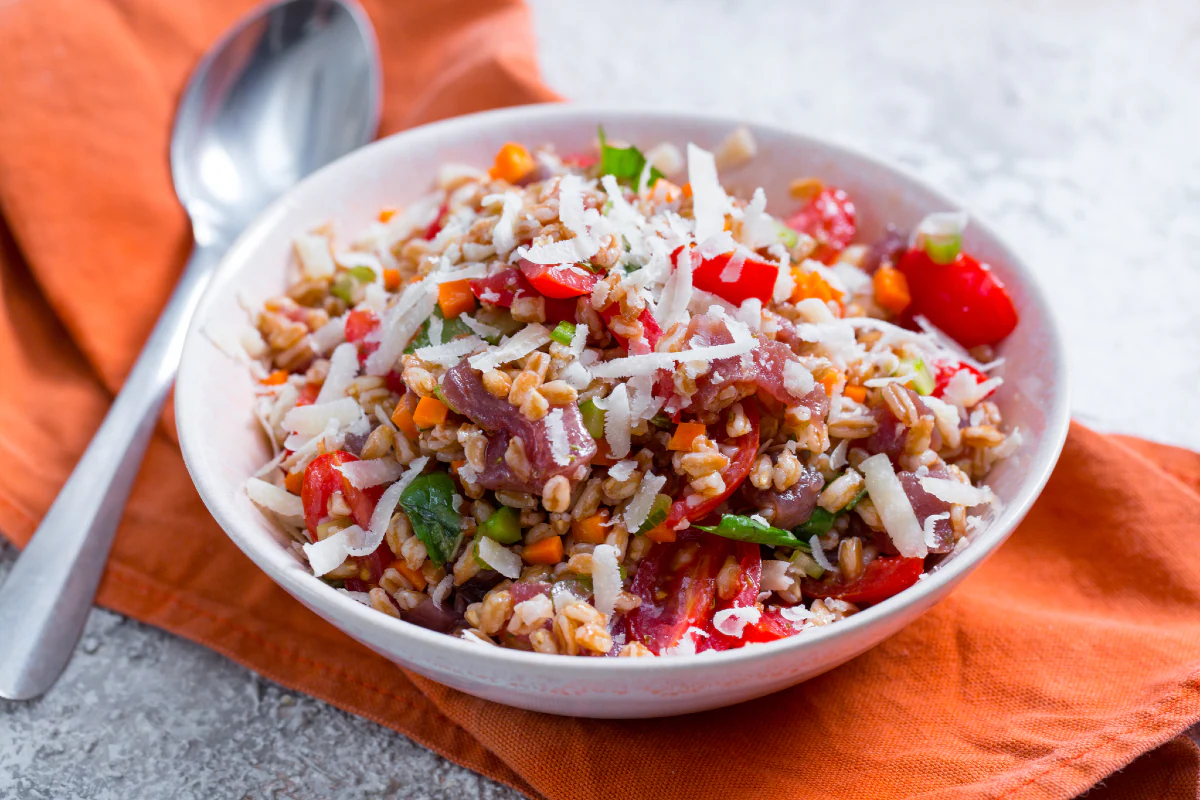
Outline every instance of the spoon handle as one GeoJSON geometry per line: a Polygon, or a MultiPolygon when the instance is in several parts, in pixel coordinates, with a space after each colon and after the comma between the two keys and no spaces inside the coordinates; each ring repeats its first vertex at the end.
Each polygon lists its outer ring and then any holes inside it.
{"type": "Polygon", "coordinates": [[[188,324],[224,247],[197,245],[145,346],[97,432],[0,589],[0,697],[28,700],[41,695],[55,682],[67,664],[82,633],[119,522],[146,449],[175,376],[188,324]]]}

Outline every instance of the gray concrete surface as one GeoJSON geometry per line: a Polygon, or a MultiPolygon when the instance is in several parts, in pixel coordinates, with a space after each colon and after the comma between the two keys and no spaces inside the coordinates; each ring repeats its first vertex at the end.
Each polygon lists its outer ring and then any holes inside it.
{"type": "MultiPolygon", "coordinates": [[[[1039,278],[1053,296],[1072,356],[1075,414],[1100,427],[1200,448],[1200,422],[1167,414],[1200,390],[1200,324],[1193,309],[1200,295],[1200,147],[1200,5],[1188,0],[1139,3],[1073,0],[1030,2],[923,0],[905,3],[685,0],[611,0],[601,5],[533,0],[545,76],[563,95],[588,101],[716,110],[822,133],[906,164],[987,215],[1039,269],[1039,278]],[[1147,404],[1147,387],[1166,403],[1147,404]]],[[[46,698],[31,704],[0,703],[0,798],[324,798],[328,797],[515,798],[515,793],[461,769],[394,733],[278,687],[202,648],[98,609],[68,673],[46,698]]],[[[15,556],[11,548],[0,548],[0,574],[15,556]]]]}

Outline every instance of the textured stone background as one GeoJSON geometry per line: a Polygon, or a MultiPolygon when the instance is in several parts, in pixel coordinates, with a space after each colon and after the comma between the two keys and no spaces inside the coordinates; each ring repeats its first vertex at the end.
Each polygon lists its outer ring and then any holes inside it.
{"type": "MultiPolygon", "coordinates": [[[[1095,426],[1200,448],[1200,423],[1175,411],[1189,408],[1200,384],[1200,323],[1193,308],[1200,296],[1200,147],[1200,5],[1191,0],[1133,3],[1090,0],[889,3],[847,0],[834,3],[610,0],[600,5],[534,0],[545,77],[564,95],[586,101],[720,111],[824,134],[906,164],[988,217],[1033,264],[1055,304],[1071,356],[1075,414],[1095,426]]],[[[30,704],[0,703],[0,798],[288,797],[516,798],[515,793],[474,775],[388,730],[280,688],[208,651],[99,609],[66,676],[43,700],[30,704]]],[[[0,546],[0,575],[16,555],[0,546]]]]}

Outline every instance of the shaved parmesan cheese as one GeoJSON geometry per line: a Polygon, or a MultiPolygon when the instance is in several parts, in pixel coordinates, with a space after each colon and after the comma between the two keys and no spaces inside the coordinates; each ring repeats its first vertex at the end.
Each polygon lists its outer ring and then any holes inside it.
{"type": "Polygon", "coordinates": [[[848,455],[849,440],[842,439],[830,454],[830,468],[837,471],[848,463],[847,453],[848,455]]]}
{"type": "Polygon", "coordinates": [[[561,178],[558,185],[559,207],[559,218],[562,224],[577,237],[589,237],[589,232],[585,222],[583,197],[582,192],[583,186],[581,178],[577,174],[569,173],[561,178]]]}
{"type": "Polygon", "coordinates": [[[908,498],[887,455],[881,453],[865,459],[859,468],[864,477],[867,492],[886,530],[900,554],[906,557],[924,557],[928,552],[924,539],[923,531],[918,521],[908,498]]]}
{"type": "Polygon", "coordinates": [[[390,372],[406,346],[421,326],[432,314],[437,298],[436,283],[428,280],[422,280],[409,286],[384,316],[378,334],[379,347],[366,358],[365,366],[367,375],[383,376],[390,372]]]}
{"type": "Polygon", "coordinates": [[[985,486],[974,486],[954,480],[926,476],[920,479],[920,484],[924,491],[945,502],[957,505],[962,505],[968,508],[990,502],[994,499],[994,495],[990,488],[985,486]]]}
{"type": "MultiPolygon", "coordinates": [[[[624,458],[630,452],[631,432],[631,412],[628,399],[627,388],[624,384],[620,384],[604,401],[603,407],[606,411],[605,418],[605,437],[608,442],[611,456],[620,459],[624,458]]],[[[648,358],[648,356],[642,356],[638,358],[648,358]]]]}
{"type": "Polygon", "coordinates": [[[720,633],[736,638],[741,638],[746,624],[756,624],[761,617],[761,612],[754,606],[746,606],[724,609],[716,612],[713,617],[713,626],[720,633]]]}
{"type": "Polygon", "coordinates": [[[809,541],[812,558],[823,569],[827,571],[835,571],[836,567],[828,560],[820,543],[820,537],[814,534],[809,541]]]}
{"type": "Polygon", "coordinates": [[[552,457],[555,463],[561,466],[568,466],[572,459],[569,440],[563,422],[563,412],[561,408],[554,408],[547,415],[545,419],[545,427],[552,457]]]}
{"type": "Polygon", "coordinates": [[[779,237],[777,223],[770,216],[765,213],[766,201],[764,190],[760,187],[755,190],[750,202],[743,211],[741,231],[741,238],[744,245],[751,250],[756,250],[776,242],[779,237]]]}
{"type": "Polygon", "coordinates": [[[780,616],[787,620],[798,630],[802,628],[804,623],[812,619],[813,615],[811,611],[802,605],[798,605],[791,607],[784,607],[779,610],[780,616]]]}
{"type": "Polygon", "coordinates": [[[247,495],[253,502],[262,507],[286,517],[303,518],[304,512],[301,498],[289,492],[285,489],[257,478],[249,478],[244,486],[247,495]]]}
{"type": "MultiPolygon", "coordinates": [[[[817,298],[807,298],[796,304],[797,309],[801,315],[807,322],[816,324],[833,323],[837,320],[827,305],[817,298]]],[[[853,321],[848,324],[854,325],[853,321]]]]}
{"type": "Polygon", "coordinates": [[[382,495],[376,505],[369,523],[369,536],[364,543],[365,552],[352,554],[358,556],[364,556],[372,554],[384,539],[396,507],[404,490],[421,472],[428,461],[429,457],[420,457],[411,462],[407,470],[382,495]]]}
{"type": "MultiPolygon", "coordinates": [[[[696,647],[700,638],[709,638],[709,634],[702,629],[692,626],[687,629],[676,644],[662,650],[661,655],[668,655],[691,656],[696,655],[696,647]]],[[[716,652],[714,651],[704,651],[707,652],[716,652]]]]}
{"type": "Polygon", "coordinates": [[[637,491],[626,507],[624,515],[626,529],[635,534],[646,520],[653,506],[656,496],[665,484],[666,476],[658,476],[648,473],[640,483],[637,491]]]}
{"type": "Polygon", "coordinates": [[[394,481],[404,472],[404,467],[393,459],[387,458],[377,458],[349,462],[334,466],[347,479],[354,488],[363,489],[394,481]]]}
{"type": "Polygon", "coordinates": [[[602,543],[594,548],[592,556],[593,569],[591,574],[593,582],[594,598],[594,607],[611,622],[617,599],[623,587],[617,556],[616,547],[602,543]]]}
{"type": "Polygon", "coordinates": [[[682,170],[684,166],[683,156],[676,146],[668,142],[663,142],[649,149],[645,154],[646,159],[649,164],[664,174],[669,176],[682,170]]]}
{"type": "Polygon", "coordinates": [[[740,279],[742,270],[745,263],[745,253],[738,249],[728,261],[718,276],[719,280],[725,283],[737,283],[740,279]]]}
{"type": "Polygon", "coordinates": [[[815,381],[811,372],[798,361],[790,359],[784,363],[783,374],[784,388],[797,397],[803,397],[810,393],[815,387],[815,381]]]}
{"type": "Polygon", "coordinates": [[[772,300],[776,303],[782,303],[788,301],[792,294],[795,288],[795,281],[791,269],[785,268],[781,268],[778,272],[772,294],[772,300]]]}
{"type": "Polygon", "coordinates": [[[448,367],[458,364],[464,356],[486,346],[484,341],[475,336],[470,336],[457,339],[447,343],[438,345],[433,345],[416,349],[415,354],[424,361],[448,367]]]}
{"type": "Polygon", "coordinates": [[[559,377],[577,390],[580,391],[587,389],[592,381],[592,376],[588,370],[580,361],[576,360],[571,362],[560,372],[559,377]]]}
{"type": "Polygon", "coordinates": [[[622,460],[609,467],[608,475],[618,481],[626,481],[637,467],[637,462],[632,460],[622,460]]]}
{"type": "Polygon", "coordinates": [[[425,280],[440,284],[469,279],[483,278],[487,276],[487,265],[480,263],[474,263],[455,269],[442,269],[427,276],[425,280]]]}
{"type": "Polygon", "coordinates": [[[502,212],[492,232],[492,243],[496,253],[502,257],[512,250],[515,245],[515,239],[514,226],[522,206],[522,199],[520,195],[513,191],[504,192],[502,212]]]}
{"type": "Polygon", "coordinates": [[[315,576],[321,576],[337,568],[345,561],[348,556],[345,537],[341,530],[324,539],[315,543],[303,543],[303,549],[315,576]]]}
{"type": "Polygon", "coordinates": [[[540,324],[534,323],[527,326],[501,345],[469,358],[470,366],[482,373],[525,356],[550,341],[549,331],[540,324]]]}
{"type": "Polygon", "coordinates": [[[757,298],[747,298],[739,308],[736,314],[736,318],[750,331],[761,332],[762,326],[762,301],[757,298]]]}
{"type": "Polygon", "coordinates": [[[790,588],[794,580],[787,574],[791,564],[785,560],[773,560],[763,560],[762,565],[760,588],[764,591],[784,591],[790,588]]]}
{"type": "Polygon", "coordinates": [[[961,430],[959,426],[961,418],[958,407],[934,396],[926,396],[921,399],[929,409],[933,412],[937,429],[941,433],[946,449],[957,449],[961,443],[961,430]]]}
{"type": "Polygon", "coordinates": [[[689,143],[687,147],[688,175],[693,195],[693,214],[695,221],[695,237],[698,242],[702,242],[724,231],[727,198],[720,184],[713,154],[689,143]]]}
{"type": "Polygon", "coordinates": [[[478,538],[478,556],[482,561],[505,577],[514,580],[520,577],[523,562],[520,556],[488,537],[484,536],[478,538]]]}
{"type": "Polygon", "coordinates": [[[576,357],[582,354],[586,347],[589,334],[589,329],[587,325],[583,323],[577,323],[569,347],[570,352],[576,357]]]}
{"type": "Polygon", "coordinates": [[[969,370],[963,369],[957,372],[951,377],[944,390],[942,396],[944,400],[964,409],[973,407],[1003,383],[1002,378],[993,378],[977,383],[974,375],[969,370]]]}
{"type": "Polygon", "coordinates": [[[435,313],[428,320],[426,329],[429,341],[434,344],[439,345],[443,342],[444,320],[435,313]]]}
{"type": "Polygon", "coordinates": [[[938,521],[945,520],[949,520],[950,515],[947,511],[942,513],[930,515],[925,520],[923,524],[924,540],[926,546],[931,549],[938,545],[938,537],[936,531],[936,525],[938,521]]]}
{"type": "Polygon", "coordinates": [[[313,234],[303,234],[296,237],[293,243],[294,249],[301,268],[306,277],[313,278],[319,278],[332,276],[336,269],[329,239],[324,236],[313,234]]]}
{"type": "Polygon", "coordinates": [[[346,389],[357,376],[359,370],[358,351],[356,345],[349,343],[345,343],[338,346],[334,351],[331,357],[328,373],[315,401],[317,405],[344,397],[346,389]]]}
{"type": "Polygon", "coordinates": [[[479,337],[497,339],[502,335],[502,330],[478,321],[468,314],[463,314],[458,317],[463,323],[479,337]]]}
{"type": "Polygon", "coordinates": [[[662,330],[667,331],[674,324],[685,321],[693,292],[693,268],[690,254],[685,250],[680,252],[675,269],[671,272],[664,285],[655,316],[662,330]]]}
{"type": "Polygon", "coordinates": [[[331,319],[324,325],[310,335],[310,342],[318,354],[324,354],[329,352],[340,344],[345,341],[345,315],[331,319]]]}
{"type": "Polygon", "coordinates": [[[333,254],[333,258],[337,264],[348,269],[356,267],[367,267],[375,273],[377,280],[382,278],[383,266],[378,256],[372,253],[359,250],[343,250],[333,254]]]}
{"type": "Polygon", "coordinates": [[[283,426],[288,431],[310,437],[323,433],[330,422],[336,422],[339,427],[346,427],[364,415],[357,401],[352,398],[343,398],[331,402],[295,407],[284,416],[283,426]]]}
{"type": "Polygon", "coordinates": [[[747,343],[734,343],[689,349],[678,352],[656,353],[615,359],[597,364],[591,368],[593,376],[601,378],[615,378],[654,374],[658,369],[671,368],[678,362],[697,362],[706,363],[714,360],[738,356],[752,352],[756,346],[754,341],[747,343]]]}

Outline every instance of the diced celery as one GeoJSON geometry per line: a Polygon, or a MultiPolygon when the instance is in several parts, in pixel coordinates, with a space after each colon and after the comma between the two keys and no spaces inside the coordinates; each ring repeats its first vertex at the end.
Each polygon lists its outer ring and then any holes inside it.
{"type": "Polygon", "coordinates": [[[510,545],[521,540],[521,531],[519,519],[519,512],[514,508],[502,506],[479,525],[479,532],[501,544],[510,545]]]}
{"type": "Polygon", "coordinates": [[[931,372],[921,359],[903,359],[901,363],[901,372],[911,372],[911,386],[919,395],[926,396],[932,394],[936,386],[936,380],[931,372]]]}
{"type": "Polygon", "coordinates": [[[353,304],[355,293],[359,285],[375,282],[376,274],[371,268],[363,266],[357,266],[349,269],[339,275],[334,281],[330,289],[331,293],[348,304],[353,304]]]}
{"type": "Polygon", "coordinates": [[[585,428],[594,439],[600,439],[604,437],[604,431],[605,411],[598,407],[592,398],[590,398],[579,405],[580,410],[585,428]]]}
{"type": "Polygon", "coordinates": [[[817,564],[810,554],[798,549],[793,554],[791,558],[791,563],[804,574],[813,579],[819,579],[823,576],[824,572],[823,568],[817,564]]]}
{"type": "Polygon", "coordinates": [[[670,417],[661,413],[657,413],[650,419],[650,423],[656,427],[662,429],[666,429],[671,427],[673,423],[671,421],[670,417]]]}
{"type": "Polygon", "coordinates": [[[550,335],[552,340],[564,345],[570,345],[575,333],[576,327],[573,323],[565,321],[560,321],[550,335]]]}
{"type": "Polygon", "coordinates": [[[790,251],[799,243],[799,236],[797,232],[781,222],[776,222],[778,240],[790,251]]]}
{"type": "Polygon", "coordinates": [[[644,534],[655,528],[665,520],[673,501],[671,497],[665,494],[657,494],[650,511],[642,525],[638,528],[637,535],[644,534]]]}
{"type": "Polygon", "coordinates": [[[360,283],[373,283],[376,279],[376,273],[372,268],[364,266],[356,266],[348,269],[346,273],[360,283]]]}
{"type": "Polygon", "coordinates": [[[961,249],[962,239],[961,233],[940,233],[928,235],[925,240],[925,252],[934,263],[946,265],[954,262],[958,256],[961,249]]]}

